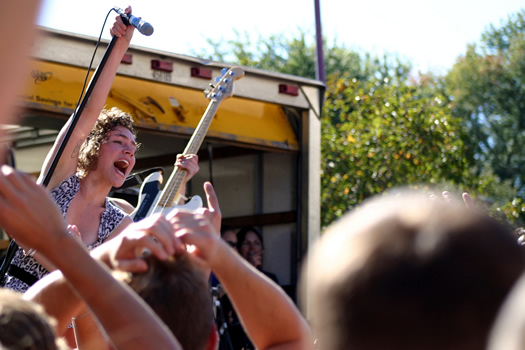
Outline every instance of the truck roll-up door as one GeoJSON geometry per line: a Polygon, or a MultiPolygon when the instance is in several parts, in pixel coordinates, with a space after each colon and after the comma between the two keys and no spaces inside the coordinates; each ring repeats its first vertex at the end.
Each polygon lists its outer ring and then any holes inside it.
{"type": "MultiPolygon", "coordinates": [[[[105,105],[109,107],[115,106],[131,114],[136,118],[136,127],[184,135],[191,135],[198,124],[208,105],[209,101],[204,95],[203,91],[125,76],[117,75],[105,105]]],[[[235,97],[235,89],[234,96],[223,101],[220,106],[208,132],[207,136],[235,144],[296,152],[300,149],[294,129],[281,105],[235,97]]],[[[42,110],[67,115],[72,114],[78,100],[86,73],[85,69],[58,63],[34,60],[28,76],[27,90],[19,97],[23,106],[36,110],[42,110]]]]}

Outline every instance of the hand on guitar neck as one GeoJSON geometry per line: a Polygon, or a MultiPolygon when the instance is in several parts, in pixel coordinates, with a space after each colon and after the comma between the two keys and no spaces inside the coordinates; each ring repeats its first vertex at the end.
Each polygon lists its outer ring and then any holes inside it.
{"type": "MultiPolygon", "coordinates": [[[[198,162],[198,156],[194,154],[185,155],[181,154],[178,154],[176,159],[175,166],[187,172],[186,176],[183,183],[181,187],[181,197],[177,205],[184,205],[184,199],[186,191],[186,184],[200,169],[198,162]]],[[[135,211],[135,207],[125,200],[120,198],[111,198],[111,201],[127,214],[130,215],[135,211]]]]}
{"type": "Polygon", "coordinates": [[[187,173],[182,186],[180,194],[181,194],[181,198],[178,203],[180,205],[184,204],[184,198],[186,191],[186,184],[200,169],[198,163],[198,156],[195,154],[190,154],[186,155],[182,154],[178,154],[176,159],[175,166],[186,171],[187,173]]]}
{"type": "MultiPolygon", "coordinates": [[[[204,114],[192,135],[182,155],[178,155],[175,169],[166,182],[163,189],[159,192],[162,181],[160,174],[152,174],[145,179],[140,192],[137,208],[131,215],[134,221],[138,221],[155,213],[159,213],[166,214],[176,207],[179,195],[184,192],[183,186],[198,170],[198,165],[192,161],[196,162],[196,154],[201,146],[208,129],[221,102],[225,99],[233,95],[233,82],[244,76],[244,71],[239,67],[233,67],[229,69],[223,69],[221,77],[217,78],[215,84],[210,84],[210,88],[204,91],[205,96],[211,100],[204,114]]],[[[184,208],[190,210],[195,210],[202,207],[202,199],[198,196],[193,196],[189,201],[184,204],[184,208]]]]}

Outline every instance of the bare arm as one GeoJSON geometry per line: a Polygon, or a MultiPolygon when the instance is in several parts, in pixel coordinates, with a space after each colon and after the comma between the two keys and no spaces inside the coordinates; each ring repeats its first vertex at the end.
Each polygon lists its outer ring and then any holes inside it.
{"type": "Polygon", "coordinates": [[[0,30],[3,34],[0,38],[0,46],[3,52],[0,56],[0,75],[2,78],[2,83],[0,87],[0,124],[8,124],[16,121],[12,118],[15,107],[14,102],[22,87],[23,82],[22,75],[24,71],[29,66],[29,56],[32,44],[35,39],[36,29],[35,24],[41,1],[37,0],[28,0],[24,1],[14,0],[3,0],[0,5],[0,13],[5,14],[0,22],[0,30]],[[16,29],[16,35],[10,32],[16,29]]]}
{"type": "MultiPolygon", "coordinates": [[[[114,24],[110,32],[118,38],[113,48],[94,88],[88,102],[76,124],[66,145],[55,170],[48,185],[50,189],[54,188],[66,178],[76,172],[79,151],[80,147],[89,134],[95,123],[104,105],[112,85],[121,60],[129,46],[133,33],[134,28],[132,26],[126,27],[118,15],[114,24]]],[[[52,148],[44,161],[40,177],[37,182],[41,183],[51,164],[64,138],[71,123],[71,117],[66,123],[60,132],[52,148]]],[[[132,12],[129,6],[125,11],[132,12]]]]}
{"type": "MultiPolygon", "coordinates": [[[[230,298],[251,340],[258,349],[311,349],[313,345],[308,325],[294,304],[279,286],[244,260],[220,239],[215,227],[202,215],[185,212],[178,212],[170,219],[177,231],[177,235],[184,243],[196,246],[193,256],[201,262],[208,265],[221,282],[230,298]]],[[[209,207],[213,210],[218,210],[218,203],[211,184],[207,184],[207,191],[209,207]]]]}
{"type": "Polygon", "coordinates": [[[59,268],[69,284],[88,306],[107,333],[117,349],[147,349],[152,343],[159,344],[159,348],[180,349],[180,345],[163,323],[143,301],[126,286],[114,279],[106,268],[93,259],[77,239],[68,234],[64,221],[56,206],[44,189],[36,184],[28,175],[18,172],[7,166],[1,166],[0,171],[0,223],[4,229],[8,230],[17,241],[38,250],[58,268],[59,268]],[[60,254],[56,253],[56,247],[60,247],[60,254]],[[41,203],[36,209],[34,203],[41,203]],[[35,235],[36,230],[41,234],[35,235]]]}

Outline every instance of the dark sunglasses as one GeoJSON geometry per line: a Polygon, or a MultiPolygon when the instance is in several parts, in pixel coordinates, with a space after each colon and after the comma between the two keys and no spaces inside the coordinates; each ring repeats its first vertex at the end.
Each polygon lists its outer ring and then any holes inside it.
{"type": "Polygon", "coordinates": [[[226,240],[225,242],[232,247],[235,248],[237,247],[237,244],[231,241],[226,240]]]}

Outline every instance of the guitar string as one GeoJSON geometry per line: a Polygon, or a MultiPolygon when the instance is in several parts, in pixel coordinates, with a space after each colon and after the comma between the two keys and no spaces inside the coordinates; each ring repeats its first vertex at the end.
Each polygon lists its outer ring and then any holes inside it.
{"type": "MultiPolygon", "coordinates": [[[[164,191],[163,194],[159,200],[159,205],[163,210],[176,200],[175,196],[177,191],[176,189],[180,187],[186,175],[180,172],[186,170],[180,169],[175,169],[170,178],[173,178],[175,182],[169,187],[168,191],[164,191]]],[[[208,109],[208,115],[206,115],[202,118],[203,122],[198,126],[194,136],[191,137],[194,139],[201,139],[200,143],[201,145],[204,138],[203,134],[205,135],[207,130],[211,124],[211,122],[215,114],[214,112],[211,116],[208,109]]],[[[190,146],[188,150],[183,153],[184,155],[189,154],[193,154],[191,153],[196,151],[191,149],[197,147],[192,147],[190,139],[190,146]]],[[[209,103],[217,102],[213,100],[209,103]]],[[[168,184],[173,181],[168,180],[168,184]]]]}
{"type": "MultiPolygon", "coordinates": [[[[232,81],[228,81],[224,78],[229,74],[234,76],[235,72],[230,69],[223,75],[216,86],[208,93],[208,97],[212,96],[210,104],[206,111],[204,116],[198,126],[196,131],[190,140],[189,149],[183,153],[184,155],[188,154],[192,154],[191,145],[192,141],[191,139],[200,138],[199,147],[201,145],[205,135],[213,119],[218,108],[217,99],[225,90],[222,91],[218,88],[225,82],[232,85],[234,81],[242,77],[244,75],[242,74],[236,77],[232,81]],[[217,90],[219,90],[218,94],[214,97],[212,93],[217,90]],[[208,112],[213,112],[210,116],[208,112]]],[[[168,181],[169,184],[172,178],[176,181],[174,185],[170,185],[168,191],[163,191],[156,207],[161,207],[163,211],[169,204],[175,202],[176,189],[181,186],[186,174],[180,172],[181,169],[174,169],[168,181]]],[[[232,88],[230,88],[230,94],[225,94],[227,98],[232,95],[232,88]]],[[[193,150],[194,154],[198,150],[193,150]]],[[[182,171],[188,172],[186,170],[182,169],[182,171]]],[[[221,101],[225,98],[224,96],[221,101]]]]}

